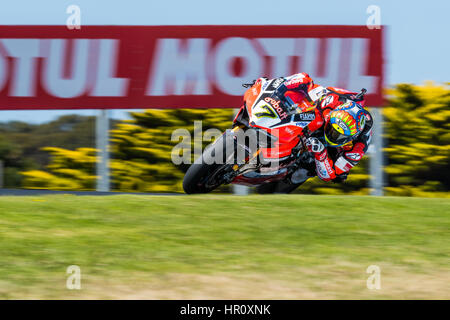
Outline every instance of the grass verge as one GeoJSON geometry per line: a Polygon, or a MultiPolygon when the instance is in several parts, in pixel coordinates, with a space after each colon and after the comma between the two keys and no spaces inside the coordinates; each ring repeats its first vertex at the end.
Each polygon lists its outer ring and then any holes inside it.
{"type": "Polygon", "coordinates": [[[297,299],[333,298],[350,299],[425,299],[429,298],[450,299],[449,259],[450,199],[440,199],[349,196],[312,196],[308,195],[240,196],[209,195],[205,196],[137,196],[127,195],[100,197],[60,195],[36,197],[0,197],[0,298],[61,299],[97,298],[182,299],[269,299],[274,298],[297,299]],[[82,290],[66,290],[66,269],[70,264],[81,267],[82,290]],[[367,268],[370,264],[381,267],[381,290],[370,290],[366,288],[367,268]]]}

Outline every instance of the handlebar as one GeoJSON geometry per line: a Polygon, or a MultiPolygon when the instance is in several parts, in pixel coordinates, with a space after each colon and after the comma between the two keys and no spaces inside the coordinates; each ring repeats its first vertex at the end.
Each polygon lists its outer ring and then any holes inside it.
{"type": "Polygon", "coordinates": [[[367,90],[368,89],[362,88],[360,92],[361,93],[359,93],[355,96],[355,100],[360,101],[364,99],[364,95],[366,94],[367,90]]]}
{"type": "Polygon", "coordinates": [[[362,88],[361,91],[355,96],[354,94],[344,93],[339,93],[334,91],[329,88],[327,88],[328,91],[339,96],[339,100],[345,102],[345,99],[348,99],[353,101],[358,102],[364,99],[364,95],[366,94],[367,90],[368,89],[362,88]]]}

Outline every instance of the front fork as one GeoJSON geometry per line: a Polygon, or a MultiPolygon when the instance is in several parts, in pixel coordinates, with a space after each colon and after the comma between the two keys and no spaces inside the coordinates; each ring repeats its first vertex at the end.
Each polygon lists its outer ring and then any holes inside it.
{"type": "MultiPolygon", "coordinates": [[[[241,164],[238,158],[237,160],[237,156],[235,158],[237,163],[233,164],[232,169],[233,176],[231,180],[238,175],[241,174],[248,169],[254,168],[254,165],[251,165],[252,161],[256,159],[262,150],[258,147],[256,151],[252,151],[245,145],[241,145],[237,140],[235,134],[238,130],[243,130],[246,128],[244,125],[235,123],[234,127],[230,130],[233,135],[235,139],[235,149],[234,151],[236,155],[238,154],[238,148],[242,148],[244,150],[245,156],[244,160],[241,164]]],[[[228,133],[223,133],[226,134],[228,133]]]]}

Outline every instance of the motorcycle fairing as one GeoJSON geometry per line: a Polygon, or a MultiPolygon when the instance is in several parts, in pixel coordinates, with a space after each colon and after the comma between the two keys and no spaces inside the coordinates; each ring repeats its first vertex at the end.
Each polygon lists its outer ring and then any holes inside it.
{"type": "MultiPolygon", "coordinates": [[[[309,108],[307,112],[300,112],[301,108],[296,111],[288,111],[279,100],[274,99],[272,95],[275,90],[284,82],[284,78],[278,78],[270,80],[265,78],[258,78],[252,87],[247,90],[244,95],[244,104],[239,111],[234,120],[235,123],[241,121],[245,112],[248,114],[249,122],[244,124],[253,127],[263,129],[277,138],[274,146],[270,148],[261,148],[262,156],[267,159],[278,159],[291,155],[292,150],[299,142],[299,136],[304,128],[315,118],[315,112],[309,108]]],[[[317,91],[322,90],[321,86],[317,91]]]]}
{"type": "MultiPolygon", "coordinates": [[[[248,89],[244,95],[244,104],[239,111],[234,120],[235,124],[242,122],[246,112],[250,121],[244,125],[261,129],[277,138],[273,147],[261,147],[260,151],[263,158],[269,161],[288,159],[292,154],[292,149],[299,144],[302,131],[311,121],[315,119],[315,113],[313,109],[309,108],[306,110],[301,108],[293,112],[288,111],[281,103],[273,98],[272,94],[277,87],[283,83],[284,79],[280,78],[270,80],[263,78],[259,78],[252,87],[248,89]],[[301,112],[302,109],[307,112],[301,112]]],[[[253,185],[258,185],[267,182],[276,181],[281,179],[288,174],[288,170],[282,167],[270,169],[266,173],[262,167],[258,172],[252,171],[237,176],[232,182],[236,184],[253,185]]]]}

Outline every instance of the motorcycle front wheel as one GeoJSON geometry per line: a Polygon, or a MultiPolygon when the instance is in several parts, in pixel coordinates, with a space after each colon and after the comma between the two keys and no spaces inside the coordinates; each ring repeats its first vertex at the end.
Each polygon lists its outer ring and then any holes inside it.
{"type": "Polygon", "coordinates": [[[232,171],[233,164],[226,160],[234,155],[236,146],[233,136],[225,134],[215,141],[214,144],[206,148],[202,155],[191,165],[184,176],[183,187],[186,194],[195,194],[208,193],[214,190],[224,183],[226,182],[224,175],[232,171]],[[221,149],[222,153],[219,158],[216,153],[216,152],[221,149]],[[233,150],[227,149],[227,147],[233,150]]]}

